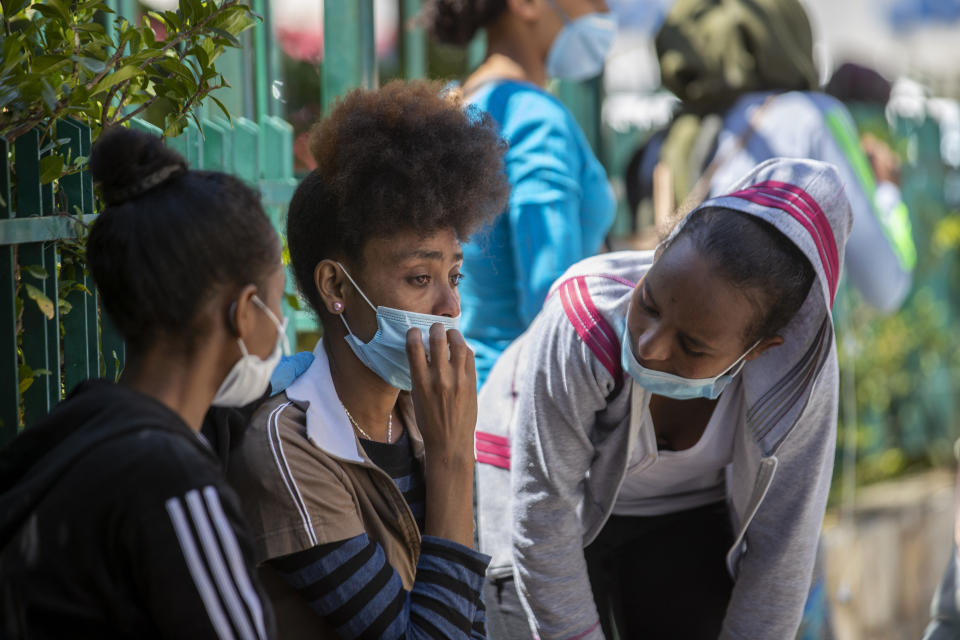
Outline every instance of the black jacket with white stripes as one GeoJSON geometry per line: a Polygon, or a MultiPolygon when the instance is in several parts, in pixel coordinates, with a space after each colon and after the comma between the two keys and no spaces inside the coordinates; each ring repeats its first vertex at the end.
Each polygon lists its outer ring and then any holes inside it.
{"type": "Polygon", "coordinates": [[[219,461],[208,445],[172,411],[153,399],[122,386],[98,381],[83,383],[43,421],[26,430],[0,453],[0,639],[92,638],[229,638],[261,640],[275,636],[273,616],[253,569],[252,547],[236,496],[224,480],[219,461]]]}

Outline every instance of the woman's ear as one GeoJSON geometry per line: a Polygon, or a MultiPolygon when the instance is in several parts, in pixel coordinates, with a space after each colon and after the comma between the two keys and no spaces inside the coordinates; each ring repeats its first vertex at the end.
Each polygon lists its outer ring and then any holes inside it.
{"type": "Polygon", "coordinates": [[[325,259],[318,263],[314,272],[314,284],[327,311],[333,315],[338,315],[344,311],[345,292],[344,287],[346,279],[341,269],[334,260],[325,259]]]}
{"type": "Polygon", "coordinates": [[[745,361],[750,361],[756,358],[769,349],[780,345],[784,343],[784,339],[778,335],[761,340],[754,348],[752,348],[744,358],[745,361]]]}
{"type": "Polygon", "coordinates": [[[253,299],[257,292],[257,286],[250,284],[242,288],[238,296],[230,305],[227,318],[228,330],[236,337],[243,339],[254,331],[258,319],[257,314],[262,313],[254,303],[253,299]]]}

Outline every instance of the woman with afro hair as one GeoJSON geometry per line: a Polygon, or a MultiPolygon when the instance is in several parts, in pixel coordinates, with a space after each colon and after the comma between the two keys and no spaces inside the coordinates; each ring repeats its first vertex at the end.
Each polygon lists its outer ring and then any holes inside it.
{"type": "Polygon", "coordinates": [[[460,313],[461,241],[502,211],[509,190],[503,172],[503,146],[489,117],[469,111],[433,83],[394,83],[377,90],[354,90],[313,131],[311,145],[318,167],[301,182],[290,204],[287,229],[291,266],[300,291],[318,316],[324,330],[310,367],[288,387],[260,407],[228,472],[253,526],[259,570],[276,609],[281,638],[473,638],[485,636],[481,591],[488,558],[473,550],[474,430],[477,412],[474,357],[457,329],[460,313]]]}

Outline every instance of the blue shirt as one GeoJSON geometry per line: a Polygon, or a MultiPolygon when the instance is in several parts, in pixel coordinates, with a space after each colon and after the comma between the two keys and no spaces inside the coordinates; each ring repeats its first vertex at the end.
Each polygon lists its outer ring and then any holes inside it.
{"type": "Polygon", "coordinates": [[[509,146],[504,163],[512,191],[506,212],[475,235],[464,246],[464,279],[461,285],[461,328],[476,355],[478,383],[482,384],[499,355],[525,330],[541,308],[552,283],[571,265],[598,252],[615,215],[615,201],[605,172],[575,120],[558,99],[535,85],[510,80],[488,83],[469,97],[469,102],[492,115],[509,146]]]}

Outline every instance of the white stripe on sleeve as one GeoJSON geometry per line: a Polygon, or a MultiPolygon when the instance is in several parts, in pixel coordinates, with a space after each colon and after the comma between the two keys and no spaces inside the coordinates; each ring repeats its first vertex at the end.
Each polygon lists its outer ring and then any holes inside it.
{"type": "Polygon", "coordinates": [[[239,587],[244,600],[253,615],[259,638],[264,640],[267,636],[262,606],[260,598],[253,586],[232,527],[222,507],[217,490],[212,485],[203,489],[203,494],[208,510],[212,517],[214,525],[226,554],[235,582],[239,587]]]}
{"type": "Polygon", "coordinates": [[[222,640],[234,640],[234,635],[213,586],[209,575],[200,557],[193,534],[189,524],[180,498],[172,497],[165,502],[165,506],[172,523],[189,571],[203,602],[212,625],[218,636],[222,640]]]}
{"type": "Polygon", "coordinates": [[[211,570],[222,598],[243,640],[256,640],[248,614],[241,602],[236,586],[232,580],[215,535],[203,501],[198,490],[191,490],[186,495],[186,500],[189,511],[200,538],[201,543],[207,563],[211,570]]]}

